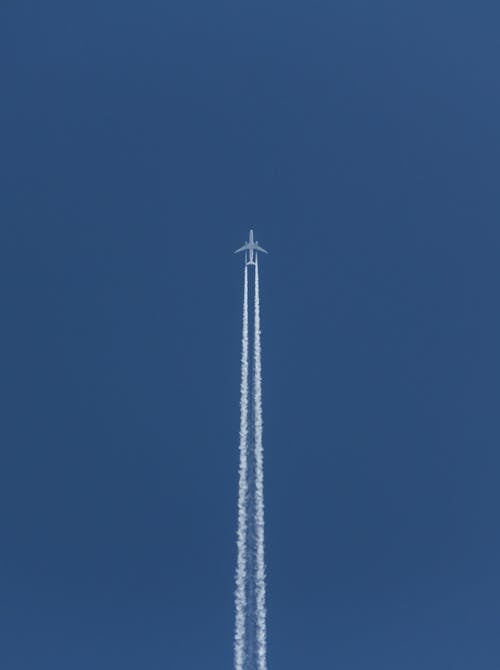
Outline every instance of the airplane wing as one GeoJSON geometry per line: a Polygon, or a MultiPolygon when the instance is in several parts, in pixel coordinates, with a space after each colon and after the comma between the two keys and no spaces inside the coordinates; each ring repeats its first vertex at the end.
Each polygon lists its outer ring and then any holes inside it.
{"type": "Polygon", "coordinates": [[[238,253],[246,250],[250,247],[248,246],[250,245],[246,244],[234,251],[234,253],[238,253]]]}
{"type": "Polygon", "coordinates": [[[255,246],[255,250],[257,250],[261,252],[263,252],[267,254],[269,253],[268,251],[259,246],[255,246]]]}

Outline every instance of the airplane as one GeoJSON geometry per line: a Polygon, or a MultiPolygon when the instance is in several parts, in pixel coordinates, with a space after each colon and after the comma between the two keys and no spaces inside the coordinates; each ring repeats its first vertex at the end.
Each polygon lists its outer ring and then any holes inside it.
{"type": "Polygon", "coordinates": [[[263,252],[267,254],[269,252],[264,249],[260,247],[258,242],[254,240],[253,231],[251,228],[249,236],[249,241],[247,242],[233,253],[239,253],[244,251],[249,253],[245,253],[246,265],[256,265],[256,261],[257,251],[263,252]]]}

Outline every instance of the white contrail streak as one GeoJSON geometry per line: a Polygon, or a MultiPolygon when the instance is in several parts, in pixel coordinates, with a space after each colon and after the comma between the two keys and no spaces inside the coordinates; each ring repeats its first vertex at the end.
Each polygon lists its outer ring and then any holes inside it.
{"type": "Polygon", "coordinates": [[[263,450],[262,437],[263,431],[262,408],[262,392],[260,322],[260,308],[259,285],[258,262],[255,264],[254,322],[254,423],[255,455],[255,514],[256,540],[255,559],[256,621],[258,670],[266,670],[266,595],[265,572],[264,543],[264,489],[263,466],[263,450]]]}
{"type": "Polygon", "coordinates": [[[242,337],[240,401],[239,483],[238,506],[237,555],[235,606],[236,610],[234,652],[235,656],[235,670],[244,670],[247,643],[246,636],[246,618],[247,598],[246,594],[247,572],[246,540],[247,532],[247,507],[246,503],[248,494],[248,386],[249,352],[248,299],[248,269],[245,264],[244,277],[243,320],[242,337]]]}

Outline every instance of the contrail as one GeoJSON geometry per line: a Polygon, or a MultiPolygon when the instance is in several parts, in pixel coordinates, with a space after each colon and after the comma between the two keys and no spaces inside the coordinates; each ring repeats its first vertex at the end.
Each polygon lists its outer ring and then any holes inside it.
{"type": "Polygon", "coordinates": [[[255,520],[256,536],[255,559],[256,622],[258,670],[266,670],[266,595],[265,572],[264,543],[264,489],[263,466],[263,450],[262,437],[263,431],[262,408],[262,377],[260,327],[260,304],[258,262],[256,258],[255,271],[254,316],[254,379],[253,394],[255,454],[255,520]]]}
{"type": "Polygon", "coordinates": [[[257,254],[253,260],[246,260],[244,270],[244,281],[240,400],[239,467],[237,553],[235,603],[234,670],[267,670],[266,611],[266,582],[264,552],[264,502],[262,392],[262,380],[259,280],[257,254]],[[250,319],[252,315],[249,309],[249,266],[254,266],[253,341],[250,345],[250,319]],[[250,346],[254,353],[250,359],[250,346]],[[250,394],[250,382],[253,388],[250,394]]]}
{"type": "Polygon", "coordinates": [[[236,609],[234,652],[235,656],[235,670],[244,670],[247,643],[246,636],[246,620],[247,598],[246,594],[247,574],[247,557],[246,553],[247,531],[248,464],[248,394],[249,342],[248,311],[248,269],[245,264],[244,278],[243,319],[241,365],[240,402],[239,484],[238,505],[237,556],[235,603],[236,609]]]}

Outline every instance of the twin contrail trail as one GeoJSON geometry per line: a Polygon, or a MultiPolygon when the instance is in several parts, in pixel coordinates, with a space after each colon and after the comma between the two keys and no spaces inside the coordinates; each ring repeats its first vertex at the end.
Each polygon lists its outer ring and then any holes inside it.
{"type": "Polygon", "coordinates": [[[264,542],[264,503],[262,387],[259,277],[257,257],[254,262],[246,263],[244,270],[243,323],[242,334],[242,352],[241,356],[239,474],[237,550],[236,584],[235,601],[236,611],[234,651],[235,655],[235,670],[266,670],[266,596],[264,542]],[[250,382],[249,367],[249,296],[248,265],[255,265],[254,288],[252,380],[252,394],[249,393],[250,382]]]}

